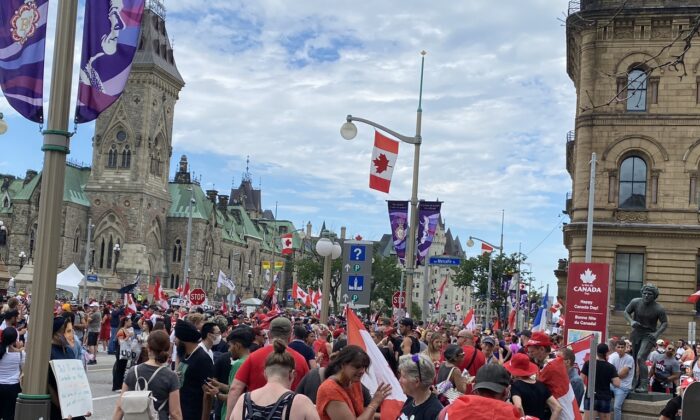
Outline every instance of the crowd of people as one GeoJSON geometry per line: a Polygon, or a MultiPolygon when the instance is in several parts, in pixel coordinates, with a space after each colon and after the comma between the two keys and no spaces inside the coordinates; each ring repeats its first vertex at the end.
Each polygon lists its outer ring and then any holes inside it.
{"type": "MultiPolygon", "coordinates": [[[[146,384],[154,399],[152,404],[160,419],[208,420],[271,419],[364,419],[380,418],[384,401],[391,393],[391,385],[383,382],[370,391],[361,381],[373,363],[385,363],[397,379],[406,400],[395,418],[409,420],[428,419],[574,419],[580,406],[586,419],[593,409],[601,419],[620,419],[623,402],[633,388],[635,365],[629,340],[615,338],[597,347],[594,405],[584,395],[590,360],[578,367],[575,353],[563,344],[561,335],[524,330],[514,333],[442,324],[424,324],[408,318],[364,318],[364,326],[384,359],[374,361],[364,348],[348,341],[346,318],[335,315],[324,325],[313,314],[297,310],[205,311],[201,307],[164,309],[156,305],[141,304],[135,310],[118,302],[56,303],[50,360],[80,359],[86,368],[106,353],[114,356],[112,390],[119,393],[112,419],[123,419],[130,393],[146,384]]],[[[27,331],[30,303],[14,296],[0,303],[0,420],[13,419],[17,395],[21,392],[26,343],[31,344],[31,331],[27,331]]],[[[659,340],[647,363],[651,372],[650,390],[668,393],[671,398],[659,418],[674,419],[681,403],[683,390],[695,380],[700,380],[699,349],[679,339],[676,343],[659,340]]],[[[61,418],[55,378],[49,368],[49,390],[52,406],[51,419],[61,418]]]]}

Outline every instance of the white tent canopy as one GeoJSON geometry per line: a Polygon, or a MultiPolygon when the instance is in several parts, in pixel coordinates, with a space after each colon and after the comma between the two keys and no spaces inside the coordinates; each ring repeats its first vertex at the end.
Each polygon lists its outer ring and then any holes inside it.
{"type": "Polygon", "coordinates": [[[74,298],[77,298],[79,294],[79,283],[83,280],[84,276],[83,274],[74,263],[65,270],[57,275],[57,281],[56,286],[58,289],[62,289],[72,293],[74,298]]]}

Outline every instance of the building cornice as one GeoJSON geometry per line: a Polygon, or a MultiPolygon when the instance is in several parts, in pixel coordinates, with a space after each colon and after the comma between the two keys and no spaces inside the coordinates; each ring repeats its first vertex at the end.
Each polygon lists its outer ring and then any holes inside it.
{"type": "Polygon", "coordinates": [[[576,117],[576,128],[603,126],[601,127],[618,126],[700,126],[700,119],[698,119],[696,114],[661,114],[647,113],[643,114],[609,113],[583,113],[576,117]]]}

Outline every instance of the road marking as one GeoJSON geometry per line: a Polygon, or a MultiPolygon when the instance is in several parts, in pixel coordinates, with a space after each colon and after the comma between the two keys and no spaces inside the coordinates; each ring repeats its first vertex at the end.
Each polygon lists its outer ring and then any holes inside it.
{"type": "Polygon", "coordinates": [[[116,393],[112,395],[100,396],[102,397],[96,397],[92,399],[94,401],[107,399],[119,397],[122,394],[120,393],[116,393]]]}

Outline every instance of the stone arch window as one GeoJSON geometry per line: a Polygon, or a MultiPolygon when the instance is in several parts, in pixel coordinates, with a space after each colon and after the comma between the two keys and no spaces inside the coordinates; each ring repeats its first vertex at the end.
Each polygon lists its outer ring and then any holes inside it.
{"type": "Polygon", "coordinates": [[[162,158],[161,160],[162,152],[162,148],[163,142],[160,135],[153,140],[152,149],[150,155],[150,174],[157,177],[162,177],[162,158]]]}
{"type": "Polygon", "coordinates": [[[174,274],[171,274],[170,276],[170,280],[168,286],[169,288],[174,289],[178,287],[176,286],[175,285],[175,278],[174,274]]]}
{"type": "Polygon", "coordinates": [[[624,209],[646,209],[646,192],[648,171],[646,162],[643,158],[637,155],[632,155],[625,158],[620,165],[619,174],[619,182],[618,207],[624,209]]]}
{"type": "Polygon", "coordinates": [[[210,265],[212,261],[213,246],[211,242],[209,240],[205,246],[204,257],[204,265],[210,265]]]}
{"type": "Polygon", "coordinates": [[[627,111],[647,111],[647,83],[648,73],[644,69],[634,68],[627,73],[627,98],[626,107],[627,111]]]}
{"type": "Polygon", "coordinates": [[[131,153],[130,146],[127,144],[122,152],[121,168],[130,168],[131,158],[131,153]]]}
{"type": "Polygon", "coordinates": [[[75,235],[73,243],[73,252],[76,253],[78,252],[79,248],[79,243],[81,234],[80,229],[81,228],[77,228],[75,232],[75,235]]]}
{"type": "Polygon", "coordinates": [[[117,159],[118,153],[116,149],[116,145],[112,144],[109,151],[108,152],[108,156],[107,167],[110,168],[116,168],[117,166],[117,159]]]}
{"type": "Polygon", "coordinates": [[[29,252],[29,258],[33,260],[33,253],[35,245],[36,235],[36,233],[38,226],[36,222],[30,230],[29,252]]]}
{"type": "Polygon", "coordinates": [[[172,258],[172,262],[181,262],[182,254],[182,244],[180,239],[177,239],[174,244],[172,258]]]}
{"type": "Polygon", "coordinates": [[[8,197],[6,195],[3,200],[3,208],[9,208],[10,206],[10,201],[8,197]]]}

